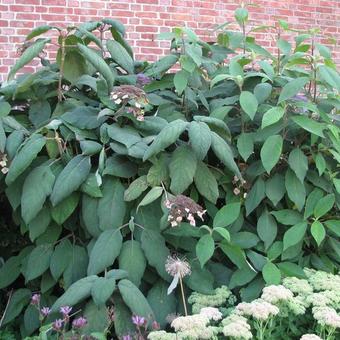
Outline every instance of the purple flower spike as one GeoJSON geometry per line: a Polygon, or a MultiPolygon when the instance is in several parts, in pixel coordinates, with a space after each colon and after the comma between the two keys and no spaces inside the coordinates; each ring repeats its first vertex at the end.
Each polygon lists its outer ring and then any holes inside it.
{"type": "Polygon", "coordinates": [[[74,319],[72,323],[73,328],[79,328],[77,329],[84,327],[87,323],[87,319],[84,317],[79,317],[75,319],[74,319]]]}
{"type": "Polygon", "coordinates": [[[138,73],[140,74],[137,74],[137,84],[141,86],[144,86],[150,83],[151,81],[150,77],[149,77],[142,73],[138,73]]]}
{"type": "Polygon", "coordinates": [[[60,309],[60,313],[62,313],[64,317],[70,316],[69,315],[72,310],[72,307],[68,306],[62,306],[60,309]]]}
{"type": "Polygon", "coordinates": [[[122,340],[132,340],[132,337],[129,335],[124,335],[122,338],[122,340]]]}
{"type": "Polygon", "coordinates": [[[45,317],[46,317],[50,314],[51,310],[49,307],[42,307],[40,311],[42,316],[45,317]]]}
{"type": "Polygon", "coordinates": [[[143,326],[144,325],[146,320],[144,319],[146,318],[137,315],[133,315],[135,316],[132,316],[132,320],[133,324],[134,324],[139,327],[139,326],[143,326]]]}
{"type": "Polygon", "coordinates": [[[52,325],[52,328],[56,331],[60,331],[62,329],[63,325],[63,321],[62,319],[58,319],[54,321],[52,325]]]}
{"type": "Polygon", "coordinates": [[[31,304],[34,305],[38,306],[40,302],[40,296],[41,298],[40,294],[33,294],[32,298],[31,299],[31,304]]]}

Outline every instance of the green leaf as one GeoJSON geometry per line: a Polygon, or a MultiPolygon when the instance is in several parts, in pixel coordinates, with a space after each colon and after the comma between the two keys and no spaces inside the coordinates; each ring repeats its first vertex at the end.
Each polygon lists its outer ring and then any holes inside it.
{"type": "Polygon", "coordinates": [[[299,93],[302,88],[306,85],[309,80],[309,78],[305,77],[299,77],[301,78],[297,78],[290,81],[283,87],[278,100],[278,104],[294,96],[299,93]]]}
{"type": "Polygon", "coordinates": [[[51,209],[51,214],[53,219],[57,224],[62,225],[71,215],[74,211],[78,205],[79,199],[79,194],[78,192],[74,192],[69,196],[51,209]]]}
{"type": "Polygon", "coordinates": [[[317,219],[323,216],[330,210],[331,210],[335,202],[335,195],[333,194],[329,194],[319,200],[316,204],[314,208],[314,215],[317,219]]]}
{"type": "Polygon", "coordinates": [[[94,302],[98,307],[103,306],[113,293],[114,290],[116,286],[116,280],[112,278],[98,277],[93,283],[92,287],[91,288],[91,294],[94,302]]]}
{"type": "MultiPolygon", "coordinates": [[[[89,334],[95,339],[92,340],[106,340],[106,335],[104,335],[103,330],[109,328],[111,323],[107,310],[107,306],[103,305],[99,307],[92,301],[91,301],[86,304],[83,315],[87,320],[87,324],[80,330],[84,337],[89,334]]],[[[116,310],[116,298],[115,300],[115,312],[116,310]]]]}
{"type": "Polygon", "coordinates": [[[213,226],[214,228],[221,227],[221,228],[226,227],[230,225],[234,222],[236,221],[240,214],[241,203],[239,202],[233,202],[235,203],[230,203],[221,208],[216,214],[213,221],[213,226]]]}
{"type": "Polygon", "coordinates": [[[154,318],[154,314],[148,302],[144,296],[138,288],[130,281],[125,279],[119,281],[118,287],[122,297],[124,301],[129,308],[133,314],[141,316],[147,318],[147,319],[154,318]]]}
{"type": "Polygon", "coordinates": [[[126,204],[124,201],[124,194],[125,188],[119,180],[117,179],[106,178],[103,183],[102,187],[103,197],[99,199],[98,206],[99,227],[101,230],[114,229],[119,228],[123,223],[125,215],[126,209],[126,204]]]}
{"type": "Polygon", "coordinates": [[[138,207],[147,205],[151,203],[157,199],[162,195],[163,189],[162,187],[154,187],[147,193],[139,204],[138,207]]]}
{"type": "Polygon", "coordinates": [[[209,259],[213,256],[215,248],[215,245],[214,240],[210,234],[206,234],[200,238],[196,245],[196,254],[198,258],[202,268],[209,259]]]}
{"type": "Polygon", "coordinates": [[[80,141],[80,146],[83,155],[94,155],[99,153],[102,149],[102,145],[99,143],[92,141],[84,140],[86,141],[80,141]]]}
{"type": "Polygon", "coordinates": [[[177,94],[180,95],[181,95],[187,86],[188,82],[189,75],[190,75],[187,71],[183,70],[181,70],[177,72],[176,73],[173,80],[177,94]]]}
{"type": "Polygon", "coordinates": [[[61,172],[57,178],[54,185],[52,193],[50,199],[54,207],[60,202],[70,195],[79,188],[81,184],[85,181],[90,171],[91,167],[90,160],[89,156],[78,155],[71,159],[71,160],[61,172]]]}
{"type": "Polygon", "coordinates": [[[289,169],[287,169],[285,177],[285,184],[288,196],[291,201],[294,202],[300,212],[303,208],[305,203],[306,193],[305,187],[303,183],[298,179],[294,172],[289,169]]]}
{"type": "Polygon", "coordinates": [[[321,222],[316,220],[316,221],[313,222],[311,226],[311,233],[316,242],[319,247],[326,235],[326,232],[324,227],[322,223],[321,222]]]}
{"type": "Polygon", "coordinates": [[[197,164],[197,160],[195,156],[190,147],[186,146],[180,146],[173,152],[171,160],[169,166],[169,170],[171,181],[170,187],[171,191],[175,194],[180,194],[184,192],[189,186],[193,181],[194,176],[196,171],[197,164]]]}
{"type": "Polygon", "coordinates": [[[134,177],[137,173],[138,168],[137,167],[136,163],[133,162],[128,158],[124,156],[116,154],[114,154],[114,155],[108,158],[105,164],[105,168],[102,174],[103,175],[110,175],[115,177],[128,178],[134,177]]]}
{"type": "Polygon", "coordinates": [[[108,87],[108,91],[111,92],[115,81],[115,78],[113,73],[109,66],[106,63],[101,56],[92,49],[84,45],[78,43],[77,45],[80,51],[83,55],[96,70],[99,71],[106,81],[108,87]]]}
{"type": "Polygon", "coordinates": [[[282,39],[278,39],[277,44],[282,53],[286,55],[290,53],[292,47],[290,43],[287,41],[282,39]]]}
{"type": "Polygon", "coordinates": [[[277,285],[280,284],[281,280],[281,273],[277,266],[274,264],[270,262],[267,262],[263,268],[262,270],[262,274],[264,279],[267,284],[277,285]]]}
{"type": "Polygon", "coordinates": [[[242,91],[240,97],[240,103],[241,107],[245,113],[249,116],[252,121],[257,111],[258,106],[258,102],[254,94],[248,91],[242,91]]]}
{"type": "Polygon", "coordinates": [[[246,198],[245,203],[246,212],[246,216],[248,216],[261,202],[265,196],[265,182],[261,179],[263,178],[258,178],[254,185],[252,187],[246,198]]]}
{"type": "Polygon", "coordinates": [[[50,212],[48,208],[43,208],[37,215],[34,219],[32,219],[28,225],[30,239],[33,241],[38,237],[43,234],[44,234],[48,227],[51,221],[51,216],[50,212]]]}
{"type": "Polygon", "coordinates": [[[312,215],[315,207],[316,205],[323,196],[323,192],[321,189],[317,188],[315,188],[308,196],[306,200],[304,216],[304,219],[306,219],[312,215]]]}
{"type": "Polygon", "coordinates": [[[316,153],[318,154],[314,155],[313,156],[315,163],[316,166],[318,170],[319,176],[322,176],[326,168],[326,163],[325,159],[321,153],[316,153]]]}
{"type": "Polygon", "coordinates": [[[230,238],[231,239],[229,231],[227,229],[219,227],[217,227],[212,230],[215,232],[216,232],[226,240],[229,242],[230,242],[230,238]]]}
{"type": "Polygon", "coordinates": [[[115,259],[119,256],[122,245],[122,237],[121,233],[119,229],[110,229],[103,232],[98,238],[94,244],[93,248],[90,254],[89,263],[87,271],[88,275],[97,274],[103,271],[114,263],[115,259]]]}
{"type": "Polygon", "coordinates": [[[198,261],[194,260],[190,261],[191,271],[192,269],[191,275],[185,277],[184,280],[185,284],[192,290],[196,291],[203,294],[212,294],[213,292],[213,286],[214,278],[212,274],[206,269],[201,267],[198,261]]]}
{"type": "Polygon", "coordinates": [[[285,112],[285,110],[281,107],[273,107],[264,113],[262,120],[261,129],[263,129],[268,126],[272,125],[276,123],[284,116],[285,112]]]}
{"type": "Polygon", "coordinates": [[[21,265],[22,259],[18,256],[11,256],[0,268],[0,289],[6,288],[8,286],[16,280],[19,276],[21,272],[21,265]]]}
{"type": "Polygon", "coordinates": [[[29,303],[31,296],[31,291],[28,289],[18,289],[12,295],[5,313],[2,320],[1,325],[3,326],[15,319],[22,311],[25,306],[29,303]]]}
{"type": "Polygon", "coordinates": [[[54,28],[54,26],[46,25],[41,25],[43,26],[39,26],[30,31],[30,33],[26,36],[25,40],[30,40],[54,28]]]}
{"type": "Polygon", "coordinates": [[[248,267],[248,265],[244,251],[238,246],[225,242],[221,242],[220,245],[221,250],[225,253],[228,257],[239,269],[243,268],[248,267]]]}
{"type": "Polygon", "coordinates": [[[293,226],[286,231],[283,238],[283,251],[284,251],[290,247],[294,246],[303,240],[304,237],[307,229],[307,224],[304,220],[303,222],[298,223],[293,226]]]}
{"type": "Polygon", "coordinates": [[[176,64],[178,60],[178,56],[173,54],[174,55],[168,55],[160,59],[156,62],[151,65],[150,66],[144,73],[144,74],[148,76],[152,76],[160,74],[169,70],[172,66],[176,64]]]}
{"type": "Polygon", "coordinates": [[[276,173],[273,177],[269,178],[266,182],[266,186],[265,191],[266,191],[266,195],[274,205],[275,206],[277,205],[284,196],[285,192],[286,192],[285,185],[284,177],[280,174],[276,173]]]}
{"type": "Polygon", "coordinates": [[[248,18],[248,10],[246,8],[242,7],[241,8],[237,8],[234,15],[236,20],[239,24],[241,27],[247,22],[248,18]]]}
{"type": "Polygon", "coordinates": [[[61,241],[55,248],[53,253],[51,257],[50,266],[50,270],[53,277],[56,281],[57,281],[64,272],[69,264],[70,259],[72,255],[72,246],[69,240],[65,239],[66,240],[61,241]]]}
{"type": "Polygon", "coordinates": [[[245,286],[245,285],[253,280],[257,274],[257,272],[249,268],[241,268],[243,269],[238,269],[232,274],[228,287],[231,289],[233,289],[240,286],[245,286]]]}
{"type": "Polygon", "coordinates": [[[22,191],[21,202],[21,213],[25,223],[29,223],[38,213],[41,210],[46,199],[52,192],[52,190],[55,178],[49,166],[48,165],[44,165],[33,169],[28,175],[25,180],[22,191]]]}
{"type": "Polygon", "coordinates": [[[276,211],[272,211],[271,214],[275,216],[276,220],[280,223],[286,225],[293,225],[298,223],[302,221],[303,219],[302,215],[298,212],[296,210],[284,209],[282,210],[276,211]]]}
{"type": "Polygon", "coordinates": [[[158,273],[164,280],[169,281],[170,277],[165,270],[165,265],[167,258],[170,254],[169,250],[166,245],[163,236],[157,231],[152,230],[144,229],[141,238],[141,242],[142,248],[150,266],[155,267],[158,273]]]}
{"type": "Polygon", "coordinates": [[[189,130],[188,131],[189,135],[190,145],[192,149],[196,155],[199,160],[203,160],[207,154],[208,150],[210,149],[211,143],[211,137],[210,130],[207,124],[203,122],[198,122],[192,121],[189,126],[189,130]]]}
{"type": "Polygon", "coordinates": [[[277,163],[279,160],[281,155],[283,143],[283,138],[279,135],[273,135],[266,139],[266,140],[261,149],[261,150],[260,154],[262,163],[268,174],[270,173],[270,172],[277,163]]]}
{"type": "Polygon", "coordinates": [[[295,263],[287,262],[282,262],[278,264],[279,269],[280,269],[282,274],[287,277],[293,276],[298,278],[302,278],[302,279],[306,278],[306,276],[302,268],[296,264],[295,263]]]}
{"type": "Polygon", "coordinates": [[[140,242],[133,240],[129,240],[124,242],[118,259],[119,263],[119,268],[128,272],[128,277],[137,287],[140,285],[142,277],[143,277],[146,266],[146,261],[143,250],[142,250],[140,242]]]}
{"type": "Polygon", "coordinates": [[[24,50],[24,51],[13,67],[11,69],[8,75],[8,79],[9,81],[13,79],[18,70],[19,70],[34,59],[34,58],[38,56],[40,52],[44,49],[45,45],[51,40],[49,39],[38,39],[38,40],[34,42],[34,43],[24,50]]]}
{"type": "Polygon", "coordinates": [[[338,72],[330,67],[321,64],[318,68],[318,72],[321,79],[331,87],[340,91],[340,78],[338,72]]]}
{"type": "Polygon", "coordinates": [[[80,129],[93,129],[98,128],[102,123],[106,119],[102,117],[98,118],[98,109],[93,107],[87,106],[80,106],[73,109],[63,114],[61,117],[62,120],[80,129]]]}
{"type": "Polygon", "coordinates": [[[318,136],[323,137],[324,137],[323,130],[326,127],[321,123],[317,122],[305,116],[294,116],[290,118],[298,125],[307,131],[308,131],[318,136]]]}
{"type": "Polygon", "coordinates": [[[108,125],[107,130],[108,136],[112,139],[124,145],[128,148],[132,147],[135,144],[141,141],[141,138],[139,134],[134,128],[130,127],[121,127],[117,124],[113,124],[109,126],[108,125]]]}
{"type": "Polygon", "coordinates": [[[267,210],[264,210],[260,217],[259,218],[257,224],[257,232],[260,239],[264,241],[265,247],[265,249],[268,249],[275,239],[277,234],[277,224],[275,220],[272,216],[273,215],[269,214],[267,210]]]}
{"type": "Polygon", "coordinates": [[[295,148],[290,152],[288,160],[288,163],[290,167],[294,172],[300,181],[303,183],[305,177],[308,169],[308,160],[304,153],[299,148],[295,148]]]}
{"type": "MultiPolygon", "coordinates": [[[[135,330],[135,326],[132,322],[131,317],[131,313],[129,309],[123,301],[120,295],[121,294],[115,294],[114,297],[115,305],[115,309],[114,328],[115,332],[118,336],[122,337],[127,334],[131,334],[136,331],[135,330]]],[[[107,310],[106,313],[107,315],[107,310]]]]}
{"type": "Polygon", "coordinates": [[[241,133],[238,138],[237,141],[237,146],[239,153],[244,160],[246,162],[251,154],[254,152],[254,143],[253,134],[251,133],[241,133]]]}
{"type": "Polygon", "coordinates": [[[132,201],[136,199],[148,188],[147,178],[144,174],[144,176],[142,176],[133,181],[125,191],[124,194],[124,200],[127,201],[132,201]]]}
{"type": "Polygon", "coordinates": [[[55,302],[52,307],[52,312],[56,312],[63,306],[73,306],[82,301],[91,295],[91,290],[94,283],[99,277],[92,275],[81,279],[74,283],[67,289],[65,293],[58,298],[55,302]]]}
{"type": "Polygon", "coordinates": [[[81,191],[93,198],[99,198],[103,196],[96,177],[95,173],[90,173],[86,180],[81,186],[81,191]]]}
{"type": "Polygon", "coordinates": [[[202,162],[198,162],[194,178],[194,181],[197,189],[200,194],[211,202],[215,204],[219,196],[218,184],[216,179],[215,177],[206,164],[202,162]]]}
{"type": "Polygon", "coordinates": [[[329,221],[325,221],[324,223],[327,227],[329,229],[338,237],[340,237],[340,220],[327,220],[329,221]]]}
{"type": "Polygon", "coordinates": [[[113,40],[108,40],[106,45],[109,52],[113,60],[120,66],[130,74],[134,74],[134,62],[132,58],[125,48],[118,42],[113,40]]]}
{"type": "Polygon", "coordinates": [[[234,156],[232,151],[230,147],[219,135],[214,132],[211,132],[212,142],[212,148],[214,152],[216,155],[227,168],[235,174],[241,179],[242,177],[237,165],[234,160],[234,156]]]}
{"type": "Polygon", "coordinates": [[[10,113],[11,109],[11,105],[7,102],[5,102],[1,101],[0,104],[0,118],[7,116],[10,113]]]}
{"type": "Polygon", "coordinates": [[[143,159],[145,161],[154,155],[162,151],[169,146],[175,142],[184,131],[187,127],[187,123],[182,121],[178,119],[166,125],[156,137],[145,153],[143,159]]]}
{"type": "Polygon", "coordinates": [[[259,103],[259,104],[265,102],[265,100],[269,98],[271,94],[273,88],[272,87],[269,83],[261,83],[257,85],[256,85],[254,89],[254,94],[257,99],[259,103]]]}
{"type": "Polygon", "coordinates": [[[156,320],[160,325],[162,329],[164,328],[168,322],[166,317],[176,311],[176,305],[177,303],[175,295],[173,294],[168,295],[167,292],[168,288],[168,284],[162,280],[158,280],[157,282],[153,284],[147,295],[147,299],[151,308],[154,311],[156,320]]]}
{"type": "Polygon", "coordinates": [[[43,136],[38,134],[34,134],[27,140],[22,148],[18,151],[16,155],[12,161],[5,179],[7,185],[9,185],[15,181],[19,175],[23,173],[28,167],[36,157],[38,153],[42,150],[46,142],[46,140],[43,136]]]}
{"type": "Polygon", "coordinates": [[[50,259],[52,255],[53,251],[51,244],[43,244],[34,248],[28,257],[27,266],[26,270],[24,274],[27,282],[32,280],[40,276],[49,268],[50,264],[50,259]]]}

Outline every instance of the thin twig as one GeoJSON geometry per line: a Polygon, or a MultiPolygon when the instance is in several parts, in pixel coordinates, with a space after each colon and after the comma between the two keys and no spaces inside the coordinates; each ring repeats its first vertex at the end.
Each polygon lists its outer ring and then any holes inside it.
{"type": "Polygon", "coordinates": [[[0,321],[0,328],[2,327],[3,321],[5,318],[6,313],[10,303],[13,291],[12,289],[10,292],[10,293],[5,309],[0,321]]]}
{"type": "Polygon", "coordinates": [[[179,275],[180,286],[181,290],[181,294],[184,308],[185,316],[187,316],[188,315],[187,310],[186,302],[185,297],[183,284],[181,275],[179,275]]]}

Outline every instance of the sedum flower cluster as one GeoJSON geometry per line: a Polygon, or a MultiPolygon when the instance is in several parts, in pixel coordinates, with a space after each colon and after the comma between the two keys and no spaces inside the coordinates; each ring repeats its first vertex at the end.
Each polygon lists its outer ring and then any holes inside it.
{"type": "Polygon", "coordinates": [[[223,320],[222,319],[223,330],[223,334],[228,337],[239,340],[244,340],[251,339],[254,337],[253,336],[251,332],[251,327],[248,322],[246,318],[240,315],[236,314],[232,314],[223,320]]]}

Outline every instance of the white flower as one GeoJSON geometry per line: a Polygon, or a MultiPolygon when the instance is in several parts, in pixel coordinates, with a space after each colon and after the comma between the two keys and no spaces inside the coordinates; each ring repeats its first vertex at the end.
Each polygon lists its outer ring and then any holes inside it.
{"type": "Polygon", "coordinates": [[[313,316],[315,320],[317,320],[318,323],[323,326],[328,326],[334,328],[340,328],[340,316],[336,311],[334,308],[328,307],[314,307],[312,310],[313,316]]]}
{"type": "Polygon", "coordinates": [[[117,100],[116,98],[115,102],[114,100],[115,104],[119,105],[122,101],[122,100],[118,98],[117,100]]]}
{"type": "Polygon", "coordinates": [[[270,286],[263,288],[263,291],[261,297],[264,300],[270,303],[275,304],[279,302],[285,301],[290,299],[293,298],[293,293],[282,285],[270,285],[270,286]]]}
{"type": "Polygon", "coordinates": [[[223,326],[224,325],[223,329],[223,333],[225,336],[232,337],[239,339],[252,339],[253,337],[251,332],[251,328],[247,321],[247,319],[239,315],[233,314],[228,317],[222,321],[223,326]]]}
{"type": "Polygon", "coordinates": [[[294,293],[303,295],[307,295],[313,293],[313,289],[311,285],[309,284],[307,280],[301,279],[294,277],[288,277],[284,278],[282,283],[284,287],[285,287],[290,290],[294,293]]]}
{"type": "Polygon", "coordinates": [[[329,290],[340,291],[340,275],[333,275],[333,274],[322,271],[318,271],[311,269],[305,268],[304,271],[306,275],[308,278],[309,283],[313,286],[314,289],[319,291],[322,290],[329,290]]]}
{"type": "Polygon", "coordinates": [[[182,316],[177,318],[172,321],[171,326],[172,327],[177,331],[184,331],[189,330],[189,331],[195,328],[197,328],[204,329],[209,322],[209,318],[206,316],[199,314],[193,314],[195,315],[186,316],[182,316]]]}
{"type": "Polygon", "coordinates": [[[302,340],[321,340],[323,339],[318,336],[314,334],[306,334],[304,335],[299,339],[302,340]]]}
{"type": "Polygon", "coordinates": [[[210,320],[218,321],[219,320],[222,318],[222,314],[217,308],[211,307],[203,307],[200,312],[200,314],[206,316],[210,320]]]}
{"type": "Polygon", "coordinates": [[[266,301],[259,299],[258,299],[248,303],[244,302],[237,305],[235,313],[239,314],[253,317],[254,319],[261,320],[266,320],[273,316],[277,315],[279,312],[279,308],[266,301]]]}
{"type": "Polygon", "coordinates": [[[150,333],[149,334],[147,338],[147,339],[152,340],[177,340],[177,337],[175,333],[168,333],[164,331],[155,331],[150,333]]]}
{"type": "Polygon", "coordinates": [[[314,306],[327,306],[336,308],[340,308],[340,290],[339,292],[330,290],[327,290],[315,293],[314,293],[310,295],[307,297],[307,301],[314,306]]]}

